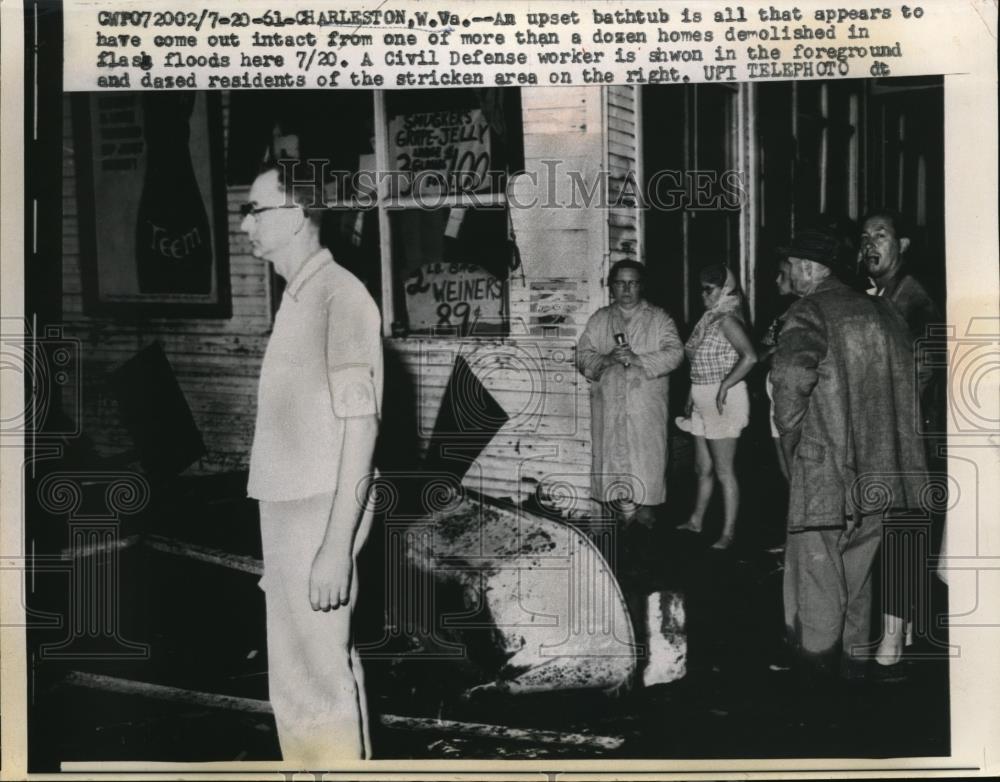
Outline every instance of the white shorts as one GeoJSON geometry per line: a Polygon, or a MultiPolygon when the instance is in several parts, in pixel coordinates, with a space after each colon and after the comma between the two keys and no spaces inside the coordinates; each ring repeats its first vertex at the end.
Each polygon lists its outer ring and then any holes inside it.
{"type": "Polygon", "coordinates": [[[741,381],[728,390],[722,415],[717,410],[716,399],[721,383],[705,384],[694,384],[690,387],[693,406],[691,417],[691,433],[706,439],[722,439],[739,438],[741,431],[749,424],[749,400],[746,384],[741,381]]]}

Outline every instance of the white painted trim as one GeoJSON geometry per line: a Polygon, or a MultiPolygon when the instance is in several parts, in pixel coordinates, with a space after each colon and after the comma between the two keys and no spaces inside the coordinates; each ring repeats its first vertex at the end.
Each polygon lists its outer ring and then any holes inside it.
{"type": "MultiPolygon", "coordinates": [[[[642,91],[641,86],[633,86],[635,129],[636,148],[635,163],[635,175],[636,183],[642,193],[644,189],[643,120],[642,91]]],[[[644,241],[646,220],[646,211],[638,201],[636,207],[636,254],[638,262],[646,264],[644,241]]]]}
{"type": "MultiPolygon", "coordinates": [[[[507,202],[506,192],[497,192],[495,193],[478,193],[473,196],[469,195],[450,195],[438,197],[434,196],[434,205],[442,207],[460,207],[469,208],[505,206],[507,202]],[[471,203],[474,199],[476,203],[471,203]]],[[[383,202],[385,210],[423,209],[426,202],[410,196],[387,199],[383,202]]]]}
{"type": "MultiPolygon", "coordinates": [[[[605,283],[605,276],[609,268],[611,251],[610,244],[610,209],[599,210],[600,218],[600,253],[592,254],[592,264],[589,274],[588,286],[590,294],[589,310],[591,314],[609,303],[608,287],[605,283]]],[[[609,93],[607,86],[601,86],[597,95],[599,103],[601,140],[602,150],[598,176],[603,177],[605,173],[610,174],[609,110],[608,112],[609,93]]],[[[606,181],[606,186],[610,184],[610,177],[606,181]]]]}
{"type": "MultiPolygon", "coordinates": [[[[381,177],[379,182],[378,207],[380,258],[380,280],[382,295],[382,328],[384,336],[391,336],[392,324],[395,319],[392,256],[391,228],[386,206],[388,199],[390,181],[388,177],[381,177]]],[[[376,171],[390,171],[388,157],[388,134],[385,99],[385,92],[381,90],[374,90],[373,97],[376,171]]]]}

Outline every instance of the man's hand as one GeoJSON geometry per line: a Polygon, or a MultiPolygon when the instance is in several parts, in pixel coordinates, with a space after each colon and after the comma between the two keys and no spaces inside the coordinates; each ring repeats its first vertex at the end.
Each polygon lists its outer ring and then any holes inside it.
{"type": "Polygon", "coordinates": [[[313,611],[330,611],[349,604],[353,569],[353,559],[348,548],[336,549],[323,544],[317,552],[312,564],[309,581],[309,600],[313,611]]]}

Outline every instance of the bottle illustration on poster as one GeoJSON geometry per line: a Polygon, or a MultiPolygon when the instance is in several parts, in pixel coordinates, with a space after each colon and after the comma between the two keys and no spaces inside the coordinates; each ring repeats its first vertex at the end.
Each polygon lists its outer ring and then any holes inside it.
{"type": "Polygon", "coordinates": [[[186,92],[177,94],[145,94],[142,101],[146,147],[146,173],[136,221],[136,259],[140,293],[210,294],[212,285],[212,244],[208,217],[195,176],[189,145],[191,116],[198,93],[186,92]]]}

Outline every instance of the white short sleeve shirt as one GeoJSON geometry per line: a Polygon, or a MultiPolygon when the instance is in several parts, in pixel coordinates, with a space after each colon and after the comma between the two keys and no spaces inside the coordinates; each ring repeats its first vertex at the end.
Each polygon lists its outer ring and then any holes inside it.
{"type": "Polygon", "coordinates": [[[298,499],[336,490],[347,417],[380,416],[383,382],[380,312],[367,290],[355,276],[337,264],[325,248],[305,262],[286,288],[262,364],[255,431],[250,461],[248,495],[259,500],[276,501],[298,499]]]}

